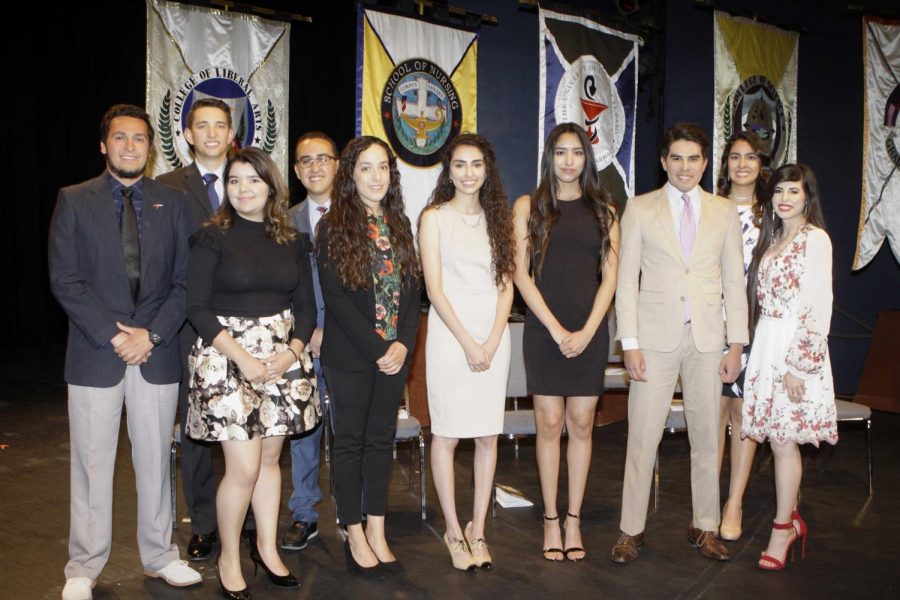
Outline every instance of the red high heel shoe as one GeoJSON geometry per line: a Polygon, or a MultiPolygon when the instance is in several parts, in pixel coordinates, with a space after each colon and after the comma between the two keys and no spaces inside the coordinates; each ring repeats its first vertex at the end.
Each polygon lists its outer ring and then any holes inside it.
{"type": "Polygon", "coordinates": [[[792,513],[791,521],[797,533],[797,537],[801,540],[801,559],[805,558],[805,548],[808,530],[807,524],[796,509],[792,513]]]}
{"type": "Polygon", "coordinates": [[[787,553],[790,551],[792,562],[794,558],[794,544],[798,538],[798,534],[792,521],[785,523],[781,523],[773,522],[773,529],[778,530],[791,530],[793,533],[786,549],[784,558],[780,560],[763,552],[762,551],[758,563],[759,569],[775,571],[784,569],[786,565],[787,553]]]}

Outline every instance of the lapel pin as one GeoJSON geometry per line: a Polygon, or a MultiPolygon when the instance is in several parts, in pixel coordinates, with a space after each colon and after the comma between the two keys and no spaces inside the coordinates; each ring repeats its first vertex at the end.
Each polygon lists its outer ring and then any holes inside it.
{"type": "Polygon", "coordinates": [[[153,203],[153,208],[156,209],[162,208],[165,205],[161,203],[155,203],[154,205],[153,203]]]}

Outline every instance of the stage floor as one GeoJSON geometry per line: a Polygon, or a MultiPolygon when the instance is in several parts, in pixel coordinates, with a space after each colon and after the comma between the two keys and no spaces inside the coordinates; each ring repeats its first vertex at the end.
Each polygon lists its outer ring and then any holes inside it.
{"type": "MultiPolygon", "coordinates": [[[[900,537],[900,414],[874,413],[875,495],[865,495],[865,434],[860,426],[842,427],[836,448],[806,449],[801,511],[810,528],[806,559],[776,573],[760,571],[755,564],[767,541],[774,510],[772,454],[768,452],[751,478],[744,505],[744,536],[728,544],[735,556],[731,562],[713,563],[687,544],[686,531],[690,518],[689,449],[685,435],[665,436],[661,445],[660,507],[649,514],[641,558],[626,566],[611,563],[608,552],[617,538],[626,430],[624,422],[595,429],[593,462],[582,516],[587,560],[577,563],[552,563],[541,559],[541,507],[533,441],[523,441],[518,460],[509,441],[501,440],[496,481],[519,488],[537,505],[532,508],[502,509],[488,522],[487,535],[495,565],[493,572],[462,573],[453,570],[441,539],[444,525],[429,476],[427,521],[419,519],[418,497],[407,490],[408,447],[401,446],[393,471],[387,530],[393,549],[408,573],[372,583],[348,574],[334,520],[334,505],[327,496],[329,469],[324,464],[319,479],[327,498],[321,503],[320,535],[303,552],[283,553],[286,564],[304,581],[299,593],[273,589],[263,577],[254,577],[246,545],[243,549],[243,566],[250,590],[258,598],[558,598],[567,600],[589,598],[896,598],[900,592],[897,541],[900,537]]],[[[60,364],[27,364],[17,361],[0,367],[0,444],[8,445],[0,453],[0,600],[59,599],[64,580],[69,520],[69,454],[65,388],[60,364]]],[[[193,599],[221,597],[212,561],[192,563],[205,577],[201,585],[179,590],[143,576],[135,541],[136,504],[128,438],[123,424],[118,453],[115,487],[114,537],[111,557],[94,590],[95,599],[193,599]]],[[[471,513],[472,444],[463,442],[457,456],[457,497],[462,524],[471,513]]],[[[290,491],[288,451],[282,455],[283,491],[280,532],[291,524],[286,504],[290,491]]],[[[190,533],[190,524],[180,523],[173,537],[183,552],[190,533]]],[[[565,471],[563,467],[560,513],[565,513],[565,471]]],[[[179,488],[179,518],[185,515],[179,488]]],[[[723,475],[723,497],[727,487],[727,468],[723,475]]]]}

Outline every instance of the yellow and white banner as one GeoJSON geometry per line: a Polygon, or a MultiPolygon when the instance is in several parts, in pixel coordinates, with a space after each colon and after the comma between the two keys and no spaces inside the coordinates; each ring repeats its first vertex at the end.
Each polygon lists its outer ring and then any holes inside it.
{"type": "Polygon", "coordinates": [[[156,156],[152,169],[153,177],[193,162],[189,147],[183,135],[188,111],[196,99],[215,96],[231,106],[236,147],[257,146],[267,151],[286,176],[288,164],[288,117],[290,25],[243,14],[206,9],[163,0],[147,0],[147,71],[146,106],[156,129],[156,156]]]}
{"type": "Polygon", "coordinates": [[[856,251],[853,264],[854,271],[866,266],[877,253],[887,236],[895,258],[900,262],[900,21],[863,18],[864,57],[865,63],[864,139],[863,158],[864,167],[860,218],[856,251]]]}
{"type": "Polygon", "coordinates": [[[477,31],[441,25],[360,6],[358,28],[357,73],[357,134],[379,137],[387,142],[397,155],[407,213],[414,225],[433,191],[440,169],[441,151],[456,134],[463,132],[476,132],[477,92],[477,31]]]}
{"type": "Polygon", "coordinates": [[[765,142],[773,168],[796,160],[797,83],[798,77],[798,34],[743,18],[734,17],[716,10],[714,17],[714,31],[715,79],[713,161],[713,181],[717,180],[721,154],[728,137],[745,130],[752,130],[765,142]]]}

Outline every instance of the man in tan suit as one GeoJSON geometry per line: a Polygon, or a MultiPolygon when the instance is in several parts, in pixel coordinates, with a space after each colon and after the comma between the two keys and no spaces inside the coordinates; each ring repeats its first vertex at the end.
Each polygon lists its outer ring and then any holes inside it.
{"type": "Polygon", "coordinates": [[[717,457],[719,405],[722,381],[733,382],[739,372],[741,348],[748,342],[747,311],[738,213],[728,200],[700,190],[699,183],[708,162],[709,144],[704,131],[694,124],[676,124],[665,134],[661,146],[661,162],[669,182],[658,190],[628,200],[621,224],[621,241],[616,304],[618,333],[625,351],[625,364],[631,378],[628,411],[629,431],[623,492],[621,535],[612,552],[613,561],[624,564],[637,558],[643,539],[654,461],[679,374],[681,378],[691,451],[693,518],[688,530],[689,542],[709,558],[728,561],[730,554],[717,537],[720,512],[717,457]],[[728,352],[723,356],[727,328],[728,352]]]}

